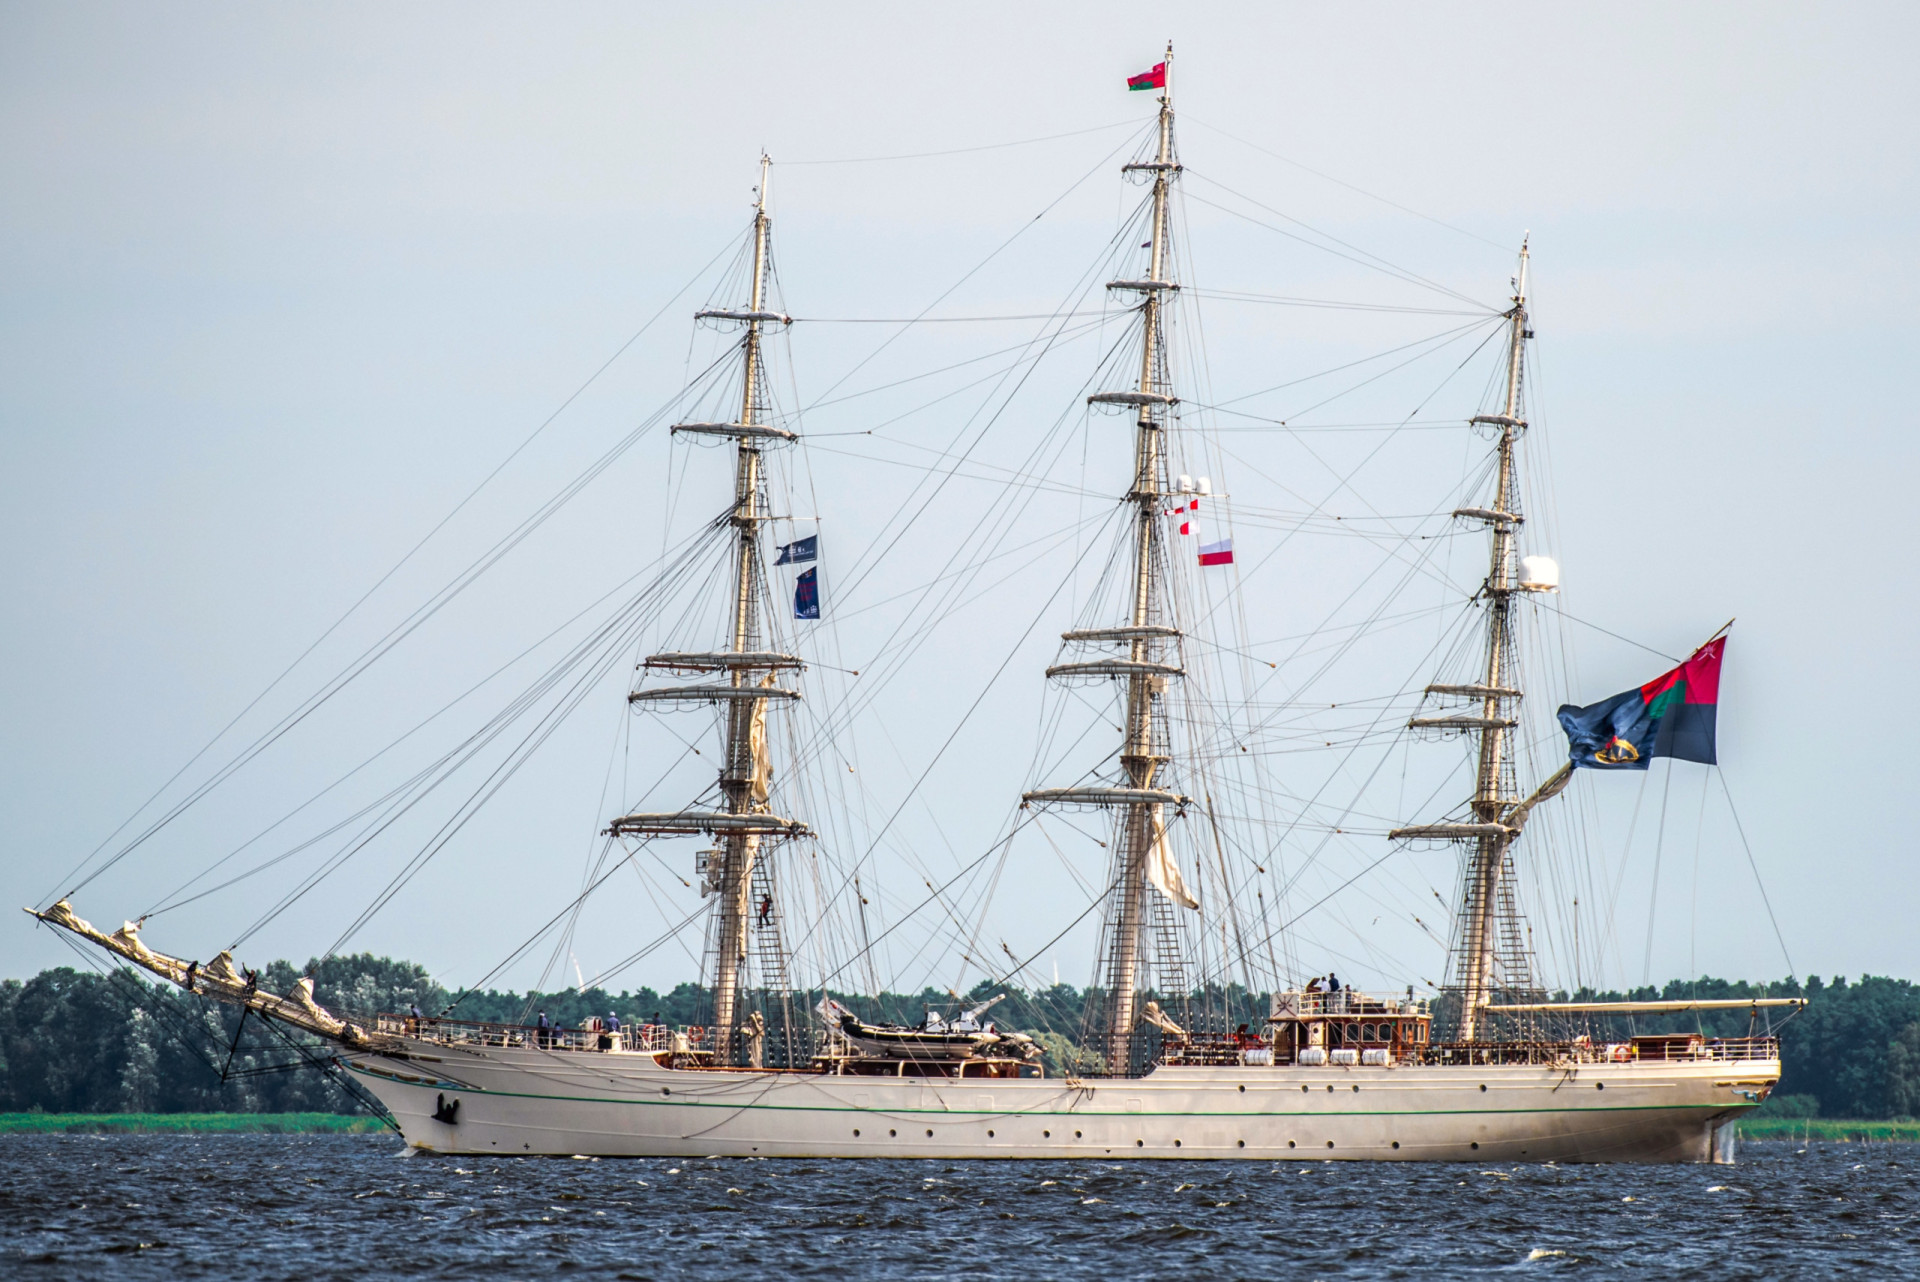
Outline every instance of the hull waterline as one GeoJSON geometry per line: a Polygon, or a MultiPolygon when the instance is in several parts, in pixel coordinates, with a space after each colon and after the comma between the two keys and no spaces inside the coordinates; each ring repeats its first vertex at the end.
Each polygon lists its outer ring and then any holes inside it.
{"type": "Polygon", "coordinates": [[[515,1049],[469,1053],[423,1044],[418,1054],[348,1056],[343,1062],[393,1114],[410,1146],[436,1152],[535,1155],[1071,1159],[1102,1158],[1305,1160],[1706,1162],[1730,1160],[1731,1123],[1778,1081],[1778,1061],[1533,1066],[1268,1068],[1162,1068],[1138,1079],[927,1078],[669,1069],[643,1054],[579,1055],[515,1049]]]}

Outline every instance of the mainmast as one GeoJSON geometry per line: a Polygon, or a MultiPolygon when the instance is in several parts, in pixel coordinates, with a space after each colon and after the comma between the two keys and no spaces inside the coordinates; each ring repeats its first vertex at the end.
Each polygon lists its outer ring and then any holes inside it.
{"type": "Polygon", "coordinates": [[[1516,444],[1527,425],[1522,416],[1524,345],[1529,336],[1526,300],[1528,249],[1523,241],[1511,309],[1507,313],[1509,336],[1504,404],[1501,413],[1475,416],[1471,421],[1497,430],[1496,479],[1491,508],[1460,508],[1453,516],[1485,522],[1491,536],[1489,572],[1479,592],[1486,599],[1486,648],[1476,684],[1428,686],[1426,694],[1467,699],[1467,711],[1411,719],[1412,728],[1477,731],[1479,744],[1471,823],[1427,825],[1395,830],[1391,837],[1464,840],[1472,843],[1457,920],[1453,984],[1461,1000],[1457,1039],[1465,1043],[1484,1039],[1484,1009],[1491,1001],[1496,959],[1506,970],[1507,987],[1529,987],[1527,950],[1519,932],[1508,854],[1532,805],[1563,788],[1568,772],[1559,772],[1523,804],[1515,788],[1510,736],[1518,722],[1513,708],[1522,697],[1514,653],[1512,610],[1515,593],[1547,587],[1518,580],[1514,536],[1522,521],[1516,471],[1516,444]]]}
{"type": "Polygon", "coordinates": [[[1107,288],[1141,294],[1141,353],[1135,390],[1094,394],[1088,403],[1131,407],[1136,411],[1131,489],[1124,498],[1133,505],[1131,595],[1125,625],[1063,633],[1066,644],[1124,644],[1125,656],[1061,663],[1048,668],[1048,677],[1124,679],[1126,683],[1124,739],[1119,758],[1124,786],[1036,790],[1025,795],[1026,803],[1100,806],[1122,812],[1106,924],[1104,1052],[1111,1072],[1126,1073],[1131,1067],[1151,862],[1165,857],[1165,805],[1184,805],[1188,799],[1162,787],[1158,776],[1168,761],[1165,730],[1154,712],[1169,679],[1184,675],[1172,651],[1182,633],[1167,621],[1161,550],[1166,415],[1177,400],[1169,385],[1163,310],[1166,295],[1179,287],[1169,277],[1169,189],[1180,168],[1175,159],[1171,97],[1172,45],[1167,46],[1167,81],[1159,100],[1158,143],[1153,162],[1127,164],[1122,171],[1152,174],[1150,258],[1146,278],[1111,282],[1107,288]]]}
{"type": "Polygon", "coordinates": [[[650,656],[643,665],[650,670],[723,673],[725,682],[642,689],[628,696],[633,704],[714,703],[722,709],[721,810],[627,815],[611,825],[615,834],[648,836],[710,834],[719,846],[706,854],[706,887],[718,895],[710,944],[715,1063],[740,1062],[743,1037],[759,1055],[757,1025],[741,1025],[743,974],[756,931],[762,933],[763,985],[785,991],[785,963],[773,910],[772,878],[761,857],[763,840],[804,835],[805,825],[769,813],[771,766],[765,725],[768,705],[798,699],[798,692],[775,687],[775,673],[803,666],[798,657],[766,650],[761,605],[766,588],[760,531],[767,519],[763,451],[797,439],[794,432],[765,423],[763,326],[791,324],[791,317],[768,309],[766,287],[770,241],[767,194],[770,159],[763,154],[751,233],[752,271],[748,305],[744,310],[712,309],[697,313],[695,318],[741,324],[741,393],[737,418],[729,423],[679,423],[673,433],[727,437],[734,441],[734,491],[729,520],[735,536],[728,649],[715,653],[673,653],[650,656]],[[757,887],[764,906],[753,903],[757,887]]]}

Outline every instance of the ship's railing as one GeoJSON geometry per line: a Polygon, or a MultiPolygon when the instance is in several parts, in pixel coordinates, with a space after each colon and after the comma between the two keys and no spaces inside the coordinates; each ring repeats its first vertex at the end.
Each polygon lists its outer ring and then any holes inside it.
{"type": "Polygon", "coordinates": [[[375,1032],[455,1046],[510,1048],[523,1047],[557,1051],[652,1053],[677,1051],[697,1055],[712,1046],[711,1029],[696,1025],[677,1027],[646,1023],[628,1024],[615,1031],[604,1030],[598,1017],[588,1021],[586,1027],[550,1027],[544,1030],[532,1025],[471,1021],[381,1013],[372,1020],[375,1032]]]}
{"type": "MultiPolygon", "coordinates": [[[[1311,1048],[1312,1060],[1302,1064],[1302,1049],[1243,1035],[1194,1034],[1183,1040],[1167,1039],[1155,1062],[1161,1065],[1203,1065],[1329,1069],[1410,1066],[1526,1065],[1561,1067],[1629,1063],[1749,1063],[1779,1060],[1779,1039],[1771,1037],[1707,1038],[1697,1034],[1651,1035],[1615,1043],[1588,1041],[1519,1041],[1421,1044],[1381,1047],[1311,1048]]],[[[1083,1072],[1081,1076],[1103,1076],[1107,1074],[1083,1072]]]]}
{"type": "Polygon", "coordinates": [[[1270,998],[1270,1019],[1278,1020],[1304,1018],[1339,1017],[1424,1016],[1430,1013],[1430,1001],[1425,998],[1377,997],[1348,988],[1335,991],[1297,990],[1275,992],[1270,998]]]}
{"type": "Polygon", "coordinates": [[[1595,1042],[1582,1039],[1571,1041],[1464,1043],[1438,1043],[1416,1049],[1406,1056],[1406,1061],[1436,1065],[1521,1064],[1593,1064],[1655,1062],[1753,1062],[1779,1059],[1779,1039],[1770,1037],[1708,1039],[1696,1034],[1642,1036],[1616,1043],[1595,1042]]]}

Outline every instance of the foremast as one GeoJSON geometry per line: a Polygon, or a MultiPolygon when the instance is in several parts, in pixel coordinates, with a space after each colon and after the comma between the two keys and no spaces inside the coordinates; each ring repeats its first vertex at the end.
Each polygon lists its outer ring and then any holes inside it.
{"type": "Polygon", "coordinates": [[[1172,48],[1168,45],[1166,84],[1159,99],[1158,138],[1154,161],[1124,165],[1123,172],[1148,172],[1152,177],[1150,255],[1145,279],[1110,282],[1108,289],[1140,294],[1141,352],[1135,389],[1092,394],[1089,404],[1126,406],[1135,409],[1132,483],[1124,499],[1133,506],[1131,591],[1124,625],[1065,633],[1062,640],[1074,644],[1124,644],[1126,657],[1061,663],[1048,668],[1049,678],[1103,677],[1125,679],[1124,739],[1119,757],[1124,786],[1042,789],[1025,793],[1024,804],[1096,806],[1120,811],[1114,881],[1108,893],[1105,958],[1101,983],[1106,996],[1100,1038],[1110,1072],[1127,1073],[1132,1061],[1134,1028],[1140,1016],[1139,993],[1152,861],[1167,858],[1164,808],[1188,800],[1164,787],[1161,777],[1170,758],[1156,706],[1169,680],[1183,674],[1172,652],[1182,633],[1169,623],[1163,572],[1161,510],[1166,498],[1164,444],[1167,415],[1177,400],[1170,387],[1164,313],[1167,296],[1179,287],[1170,277],[1169,194],[1179,170],[1173,143],[1172,48]]]}
{"type": "Polygon", "coordinates": [[[737,419],[727,423],[683,423],[672,428],[676,434],[731,437],[734,447],[734,498],[728,517],[734,538],[728,648],[719,654],[675,653],[650,656],[643,665],[652,670],[723,673],[724,682],[639,689],[628,697],[633,704],[716,703],[721,709],[723,742],[718,783],[722,804],[719,810],[627,815],[609,829],[617,835],[652,836],[708,834],[718,843],[708,854],[706,885],[715,892],[709,959],[715,1063],[732,1064],[761,1059],[763,1021],[742,1020],[744,973],[757,931],[762,935],[763,983],[785,999],[785,958],[773,912],[773,881],[763,859],[767,841],[806,834],[804,825],[770,813],[771,767],[766,721],[769,704],[797,700],[798,692],[777,687],[776,673],[802,667],[799,657],[767,650],[761,605],[766,586],[760,533],[768,519],[763,451],[796,439],[794,432],[766,423],[764,326],[790,324],[790,318],[768,308],[767,284],[771,221],[766,207],[770,159],[763,155],[751,231],[751,281],[747,308],[702,310],[696,318],[740,324],[741,391],[737,419]],[[757,887],[764,906],[753,903],[757,887]]]}
{"type": "Polygon", "coordinates": [[[1522,803],[1515,788],[1511,736],[1518,723],[1516,706],[1523,696],[1516,664],[1512,614],[1516,594],[1543,586],[1523,583],[1517,573],[1516,532],[1523,519],[1517,477],[1516,444],[1527,426],[1523,414],[1525,340],[1530,337],[1526,300],[1528,249],[1523,241],[1512,306],[1506,314],[1509,332],[1503,409],[1497,414],[1477,415],[1470,421],[1496,430],[1496,477],[1491,508],[1461,508],[1453,516],[1482,522],[1490,529],[1490,568],[1479,593],[1486,601],[1485,657],[1474,685],[1429,685],[1426,695],[1466,699],[1466,710],[1437,716],[1416,716],[1408,723],[1415,729],[1460,730],[1479,734],[1471,823],[1443,823],[1396,829],[1389,836],[1470,842],[1470,854],[1456,915],[1452,984],[1461,1004],[1455,1039],[1464,1043],[1486,1039],[1485,1012],[1494,990],[1496,961],[1505,969],[1506,988],[1531,988],[1530,957],[1520,930],[1511,877],[1510,851],[1532,806],[1561,790],[1571,773],[1565,766],[1522,803]]]}

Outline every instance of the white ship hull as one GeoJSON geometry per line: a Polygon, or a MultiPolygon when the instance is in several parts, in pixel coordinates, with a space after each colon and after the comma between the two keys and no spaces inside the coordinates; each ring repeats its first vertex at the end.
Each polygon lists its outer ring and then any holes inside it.
{"type": "Polygon", "coordinates": [[[663,1069],[649,1055],[457,1048],[419,1042],[416,1054],[347,1056],[347,1068],[389,1108],[412,1147],[439,1152],[535,1155],[933,1158],[1076,1158],[1702,1162],[1731,1160],[1731,1122],[1763,1098],[1780,1076],[1778,1060],[1446,1067],[1161,1067],[1143,1079],[910,1078],[663,1069]],[[452,1123],[435,1118],[456,1100],[452,1123]]]}

